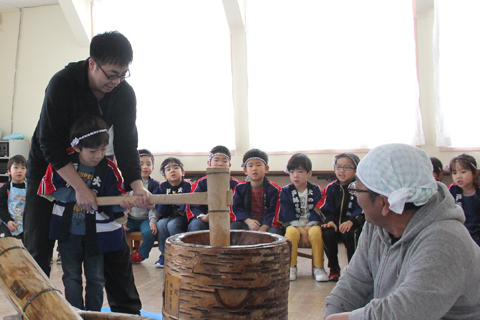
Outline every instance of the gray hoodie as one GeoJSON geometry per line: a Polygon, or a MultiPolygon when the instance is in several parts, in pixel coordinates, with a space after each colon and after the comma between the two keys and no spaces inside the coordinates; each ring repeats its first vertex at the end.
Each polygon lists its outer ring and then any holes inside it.
{"type": "Polygon", "coordinates": [[[390,236],[384,229],[367,222],[361,235],[358,247],[349,265],[326,301],[325,317],[331,314],[352,311],[349,320],[368,319],[402,320],[423,319],[480,319],[480,249],[474,242],[463,224],[465,220],[463,210],[455,204],[453,198],[444,184],[438,182],[438,192],[421,208],[413,216],[400,239],[392,246],[390,236]]]}
{"type": "MultiPolygon", "coordinates": [[[[156,224],[159,218],[159,216],[157,213],[155,208],[153,209],[140,208],[138,207],[133,207],[130,212],[128,217],[129,219],[138,220],[145,220],[149,219],[150,223],[154,223],[156,224]]],[[[142,181],[144,188],[148,190],[148,185],[149,179],[144,179],[146,180],[142,180],[142,181]]],[[[133,191],[128,194],[133,195],[133,191]]]]}

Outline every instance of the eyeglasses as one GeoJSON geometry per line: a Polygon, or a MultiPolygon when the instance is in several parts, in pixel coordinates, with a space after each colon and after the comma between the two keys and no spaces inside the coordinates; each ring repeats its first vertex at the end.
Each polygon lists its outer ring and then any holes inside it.
{"type": "Polygon", "coordinates": [[[97,64],[101,71],[104,73],[105,77],[109,80],[115,80],[121,78],[119,79],[123,80],[126,78],[130,77],[130,72],[128,68],[123,74],[117,75],[109,75],[104,71],[99,62],[92,58],[97,64]]]}
{"type": "Polygon", "coordinates": [[[355,196],[357,192],[371,193],[369,192],[372,192],[368,190],[356,189],[356,181],[353,181],[355,182],[351,182],[348,186],[347,189],[351,195],[355,196]]]}
{"type": "Polygon", "coordinates": [[[338,171],[339,171],[343,170],[349,172],[347,171],[351,171],[355,169],[354,167],[348,166],[334,166],[334,169],[338,171]]]}

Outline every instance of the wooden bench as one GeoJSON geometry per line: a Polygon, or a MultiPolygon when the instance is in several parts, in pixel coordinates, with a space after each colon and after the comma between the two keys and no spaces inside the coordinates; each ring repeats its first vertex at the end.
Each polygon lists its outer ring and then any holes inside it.
{"type": "MultiPolygon", "coordinates": [[[[141,246],[142,242],[142,235],[140,231],[135,231],[127,234],[127,242],[129,246],[130,250],[130,252],[133,252],[137,250],[141,246]]],[[[156,240],[153,246],[154,247],[158,247],[158,243],[156,240]]]]}
{"type": "MultiPolygon", "coordinates": [[[[306,259],[311,259],[311,263],[312,269],[311,267],[312,272],[312,276],[314,276],[314,263],[313,256],[311,252],[309,253],[302,252],[299,250],[297,252],[297,257],[308,258],[306,259]]],[[[307,248],[304,248],[300,247],[300,242],[299,245],[298,249],[305,249],[307,248]]],[[[311,249],[310,247],[309,249],[311,249]]]]}

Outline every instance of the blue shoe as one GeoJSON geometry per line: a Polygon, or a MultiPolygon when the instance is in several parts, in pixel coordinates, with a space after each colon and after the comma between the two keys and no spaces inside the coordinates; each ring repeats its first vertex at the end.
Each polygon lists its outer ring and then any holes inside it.
{"type": "Polygon", "coordinates": [[[162,254],[159,259],[155,264],[155,267],[160,268],[164,268],[164,255],[162,254]]]}

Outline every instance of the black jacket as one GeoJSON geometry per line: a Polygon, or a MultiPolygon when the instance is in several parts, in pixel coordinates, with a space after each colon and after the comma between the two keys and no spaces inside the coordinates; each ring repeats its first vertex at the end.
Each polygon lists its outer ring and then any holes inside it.
{"type": "MultiPolygon", "coordinates": [[[[8,201],[9,193],[11,186],[11,182],[6,182],[0,189],[0,220],[7,223],[9,221],[14,221],[9,212],[8,205],[8,201]]],[[[27,188],[25,182],[23,182],[19,184],[13,184],[13,186],[17,188],[23,189],[27,188]]]]}
{"type": "Polygon", "coordinates": [[[133,88],[124,80],[98,102],[88,84],[88,59],[83,61],[68,64],[65,68],[54,75],[47,86],[39,120],[31,141],[31,149],[29,154],[27,178],[38,179],[42,178],[50,162],[56,171],[71,162],[66,151],[70,144],[70,128],[76,120],[85,115],[90,114],[101,117],[109,127],[113,125],[115,137],[114,142],[114,149],[118,164],[125,181],[125,187],[129,188],[131,182],[141,179],[141,171],[137,149],[138,139],[136,124],[136,98],[133,88]]]}
{"type": "Polygon", "coordinates": [[[365,219],[362,208],[358,204],[356,197],[349,194],[348,189],[347,191],[348,186],[342,186],[337,179],[328,185],[323,191],[323,196],[317,206],[325,216],[325,223],[332,221],[338,226],[347,221],[352,221],[354,227],[359,227],[363,226],[365,219]]]}

